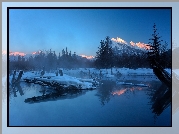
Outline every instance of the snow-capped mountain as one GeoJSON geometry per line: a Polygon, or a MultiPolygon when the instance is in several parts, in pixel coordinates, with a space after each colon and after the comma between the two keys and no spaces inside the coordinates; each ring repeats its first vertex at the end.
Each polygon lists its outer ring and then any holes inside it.
{"type": "MultiPolygon", "coordinates": [[[[40,53],[35,52],[31,54],[26,54],[22,55],[18,54],[10,54],[9,56],[9,60],[12,61],[17,61],[18,60],[18,56],[20,56],[26,59],[24,60],[27,60],[30,56],[34,57],[40,53]]],[[[90,60],[94,60],[94,56],[78,55],[75,56],[79,59],[85,59],[83,58],[90,60]]],[[[7,54],[6,56],[7,57],[7,54]]],[[[5,57],[5,56],[4,56],[4,57],[5,57]]],[[[6,59],[7,59],[7,58],[6,58],[6,59]]]]}
{"type": "Polygon", "coordinates": [[[37,54],[38,56],[41,51],[36,51],[38,52],[34,52],[30,54],[30,53],[16,52],[9,52],[9,60],[12,61],[17,61],[18,60],[18,56],[21,56],[21,59],[23,57],[26,61],[30,56],[35,57],[37,54]]]}
{"type": "Polygon", "coordinates": [[[120,55],[124,54],[131,55],[139,55],[145,53],[147,50],[145,48],[141,48],[137,46],[130,45],[126,43],[119,43],[114,41],[113,40],[111,45],[113,50],[113,51],[116,55],[120,55]]]}

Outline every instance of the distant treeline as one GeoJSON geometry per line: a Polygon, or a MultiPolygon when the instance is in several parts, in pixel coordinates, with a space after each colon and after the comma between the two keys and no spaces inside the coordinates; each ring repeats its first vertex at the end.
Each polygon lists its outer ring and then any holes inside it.
{"type": "MultiPolygon", "coordinates": [[[[104,48],[99,47],[99,49],[95,58],[96,59],[90,60],[84,57],[79,56],[74,52],[72,55],[70,50],[70,52],[68,52],[66,47],[66,52],[63,48],[61,56],[59,52],[58,57],[55,52],[50,50],[47,52],[41,51],[37,54],[35,56],[31,56],[25,59],[25,57],[19,55],[17,60],[9,60],[9,69],[12,70],[41,70],[44,66],[46,71],[52,70],[56,70],[58,68],[65,68],[69,69],[76,68],[104,68],[119,67],[134,68],[132,69],[139,68],[150,68],[147,53],[137,54],[130,54],[124,53],[120,55],[114,54],[113,51],[106,47],[104,48]],[[108,54],[108,51],[112,51],[110,52],[108,54]]],[[[171,67],[171,51],[169,50],[159,56],[161,60],[160,62],[164,67],[169,68],[171,67]]]]}
{"type": "Polygon", "coordinates": [[[60,56],[60,52],[58,56],[56,55],[55,51],[51,51],[51,48],[50,50],[45,52],[43,51],[39,51],[35,56],[31,56],[25,59],[25,57],[19,55],[17,60],[9,60],[9,69],[12,70],[40,70],[44,67],[46,71],[52,70],[56,70],[58,68],[66,68],[70,69],[71,68],[88,67],[93,67],[93,63],[92,61],[80,56],[76,55],[75,51],[74,54],[71,54],[71,50],[70,52],[67,51],[67,47],[65,52],[64,48],[62,51],[62,53],[60,56]]]}

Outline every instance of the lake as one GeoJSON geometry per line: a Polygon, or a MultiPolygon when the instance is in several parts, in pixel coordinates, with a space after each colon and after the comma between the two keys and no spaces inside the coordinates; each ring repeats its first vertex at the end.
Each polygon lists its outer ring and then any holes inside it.
{"type": "Polygon", "coordinates": [[[50,88],[45,88],[39,85],[22,82],[17,86],[16,85],[15,89],[9,88],[9,126],[117,126],[122,126],[120,127],[129,126],[171,126],[171,91],[163,84],[154,76],[125,76],[121,77],[117,80],[112,80],[106,79],[101,81],[97,89],[93,90],[84,90],[71,92],[67,92],[65,96],[52,95],[55,97],[47,97],[47,95],[51,93],[56,94],[54,90],[50,88]],[[39,101],[32,103],[24,102],[27,98],[31,98],[35,96],[41,97],[45,95],[46,99],[44,98],[39,101]],[[116,83],[116,81],[121,82],[129,83],[133,83],[133,85],[127,84],[122,84],[116,83]],[[148,86],[142,86],[143,84],[148,86]]]}

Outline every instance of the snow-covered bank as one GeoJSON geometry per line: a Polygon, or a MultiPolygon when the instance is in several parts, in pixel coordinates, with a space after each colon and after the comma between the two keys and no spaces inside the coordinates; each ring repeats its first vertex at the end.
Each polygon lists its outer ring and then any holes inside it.
{"type": "MultiPolygon", "coordinates": [[[[87,68],[81,68],[77,69],[63,69],[63,73],[67,76],[71,76],[79,78],[89,78],[100,77],[113,78],[115,76],[121,76],[125,75],[130,76],[153,76],[154,74],[152,69],[144,68],[133,69],[125,68],[119,68],[105,69],[87,68]]],[[[23,79],[27,77],[33,77],[40,76],[40,71],[28,71],[23,73],[22,78],[23,79]]],[[[47,76],[51,77],[55,76],[56,69],[55,71],[45,72],[46,73],[42,76],[48,77],[47,76]]],[[[168,70],[167,68],[166,71],[170,72],[169,68],[168,70]]],[[[10,79],[12,79],[12,75],[11,74],[10,79]]],[[[16,75],[17,76],[19,72],[17,72],[16,75]]],[[[60,76],[59,78],[61,78],[60,76]]]]}
{"type": "Polygon", "coordinates": [[[75,78],[77,77],[73,77],[65,74],[62,76],[54,76],[50,77],[52,76],[48,77],[50,76],[46,77],[45,76],[41,77],[34,77],[34,79],[38,80],[36,81],[46,82],[59,84],[66,85],[72,85],[82,89],[85,89],[94,88],[93,84],[94,81],[95,84],[95,81],[92,80],[94,79],[83,79],[85,80],[81,79],[82,80],[75,78]]]}
{"type": "MultiPolygon", "coordinates": [[[[42,77],[41,75],[41,71],[28,71],[23,73],[21,80],[22,81],[26,80],[26,82],[29,81],[33,82],[38,81],[37,84],[39,84],[43,83],[42,85],[46,85],[45,83],[53,83],[65,85],[72,85],[82,89],[86,89],[93,88],[93,90],[98,83],[97,81],[100,80],[109,80],[120,81],[131,80],[144,81],[157,80],[156,76],[154,74],[152,69],[144,68],[133,69],[125,68],[118,68],[106,69],[86,68],[80,68],[76,69],[60,69],[63,70],[63,76],[60,76],[59,73],[57,77],[56,74],[57,70],[51,71],[49,72],[45,71],[45,73],[42,77]]],[[[17,71],[16,74],[16,78],[18,77],[19,71],[17,71]]],[[[171,70],[170,69],[166,69],[166,71],[170,73],[171,70]]],[[[10,75],[10,84],[12,79],[12,77],[14,76],[10,75]]]]}
{"type": "Polygon", "coordinates": [[[132,83],[120,82],[117,81],[116,84],[119,85],[126,85],[135,86],[146,87],[150,87],[148,85],[142,84],[136,84],[132,83]]]}
{"type": "MultiPolygon", "coordinates": [[[[40,72],[36,71],[33,71],[29,72],[24,72],[21,78],[21,81],[25,81],[23,80],[30,81],[39,81],[35,83],[38,84],[42,84],[39,82],[49,83],[53,83],[65,85],[72,85],[78,87],[82,89],[87,89],[91,88],[89,89],[95,88],[94,85],[94,84],[98,84],[97,83],[94,79],[84,79],[71,76],[67,75],[68,74],[63,74],[63,76],[58,75],[57,77],[55,73],[46,73],[42,76],[40,76],[40,72]]],[[[13,76],[11,74],[10,79],[10,83],[13,76]]],[[[16,73],[16,79],[17,77],[19,72],[16,73]]]]}
{"type": "Polygon", "coordinates": [[[141,76],[145,75],[143,76],[150,75],[148,76],[153,75],[154,75],[153,70],[148,68],[142,68],[134,69],[124,68],[120,68],[104,69],[88,68],[78,68],[80,69],[68,70],[63,70],[65,74],[74,75],[80,74],[83,75],[89,75],[87,74],[93,75],[97,75],[101,74],[106,76],[109,77],[113,77],[110,75],[114,75],[120,73],[122,75],[134,75],[138,76],[136,75],[140,76],[141,74],[141,76]]]}

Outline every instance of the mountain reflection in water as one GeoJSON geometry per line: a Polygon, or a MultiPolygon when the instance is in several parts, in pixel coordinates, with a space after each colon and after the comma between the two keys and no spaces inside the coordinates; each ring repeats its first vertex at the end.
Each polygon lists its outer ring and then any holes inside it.
{"type": "Polygon", "coordinates": [[[140,87],[130,87],[126,88],[123,89],[123,88],[117,90],[116,88],[115,91],[112,92],[112,95],[118,95],[119,96],[123,94],[128,90],[132,92],[133,91],[138,90],[142,90],[142,88],[140,87]]]}
{"type": "MultiPolygon", "coordinates": [[[[122,85],[118,86],[112,81],[103,81],[100,85],[98,89],[97,96],[99,96],[99,99],[102,105],[104,105],[109,102],[113,95],[114,96],[118,96],[125,95],[127,98],[127,96],[131,96],[130,93],[134,93],[135,95],[135,91],[140,91],[144,90],[149,97],[150,101],[148,102],[151,106],[151,108],[152,112],[158,116],[168,107],[171,105],[172,94],[171,88],[167,87],[164,83],[162,83],[159,81],[153,81],[149,83],[147,81],[145,84],[150,86],[146,87],[137,86],[129,85],[122,85]]],[[[137,83],[137,81],[132,81],[135,83],[137,83]]]]}
{"type": "MultiPolygon", "coordinates": [[[[102,109],[94,108],[97,104],[97,102],[93,103],[87,103],[86,101],[94,100],[96,98],[98,99],[103,109],[105,109],[108,107],[112,108],[112,106],[115,106],[114,111],[123,115],[127,118],[131,111],[129,110],[131,106],[137,109],[143,109],[148,112],[134,113],[140,117],[135,118],[151,118],[146,115],[149,111],[155,115],[159,117],[171,104],[171,89],[166,86],[157,80],[153,81],[143,81],[142,85],[143,84],[148,85],[147,87],[130,85],[116,85],[116,81],[108,80],[104,80],[100,82],[100,83],[97,89],[92,91],[90,94],[89,90],[79,90],[75,89],[67,90],[60,90],[58,91],[51,88],[46,88],[42,86],[35,84],[21,82],[18,84],[9,87],[10,92],[10,101],[13,101],[12,98],[18,98],[15,103],[20,103],[22,107],[27,107],[28,104],[30,108],[31,107],[28,103],[34,104],[38,102],[38,105],[40,106],[40,102],[47,104],[52,101],[60,101],[57,103],[63,103],[63,100],[71,99],[70,106],[74,104],[79,114],[81,114],[78,108],[78,104],[87,106],[89,105],[88,110],[93,111],[92,109],[102,110],[102,109]],[[80,98],[77,105],[73,99],[76,100],[80,98]],[[23,100],[23,103],[18,102],[23,100]],[[82,97],[85,100],[81,100],[82,97]],[[20,96],[17,94],[19,92],[20,96]],[[84,97],[81,96],[86,96],[84,97]]],[[[127,83],[132,83],[140,85],[141,81],[129,80],[128,79],[127,83]]],[[[108,111],[104,112],[104,116],[109,112],[109,108],[108,111]]],[[[13,113],[13,109],[10,108],[11,115],[13,113]]],[[[72,107],[68,107],[70,112],[72,107]]],[[[123,125],[128,124],[124,121],[123,125]]],[[[133,112],[138,112],[138,110],[134,110],[133,112]]],[[[81,109],[81,112],[86,109],[81,109]]],[[[170,118],[168,115],[167,120],[170,118]]],[[[69,115],[63,113],[67,116],[69,115]]],[[[12,104],[9,106],[12,107],[12,104]]],[[[118,116],[115,118],[119,118],[118,116]]],[[[131,125],[133,126],[133,122],[131,125]]],[[[170,126],[170,122],[168,126],[170,126]]],[[[93,110],[96,112],[98,111],[93,110]]],[[[168,111],[171,112],[171,110],[168,111]]],[[[95,113],[90,113],[93,114],[95,113]]],[[[108,119],[109,121],[109,116],[108,119]]]]}

